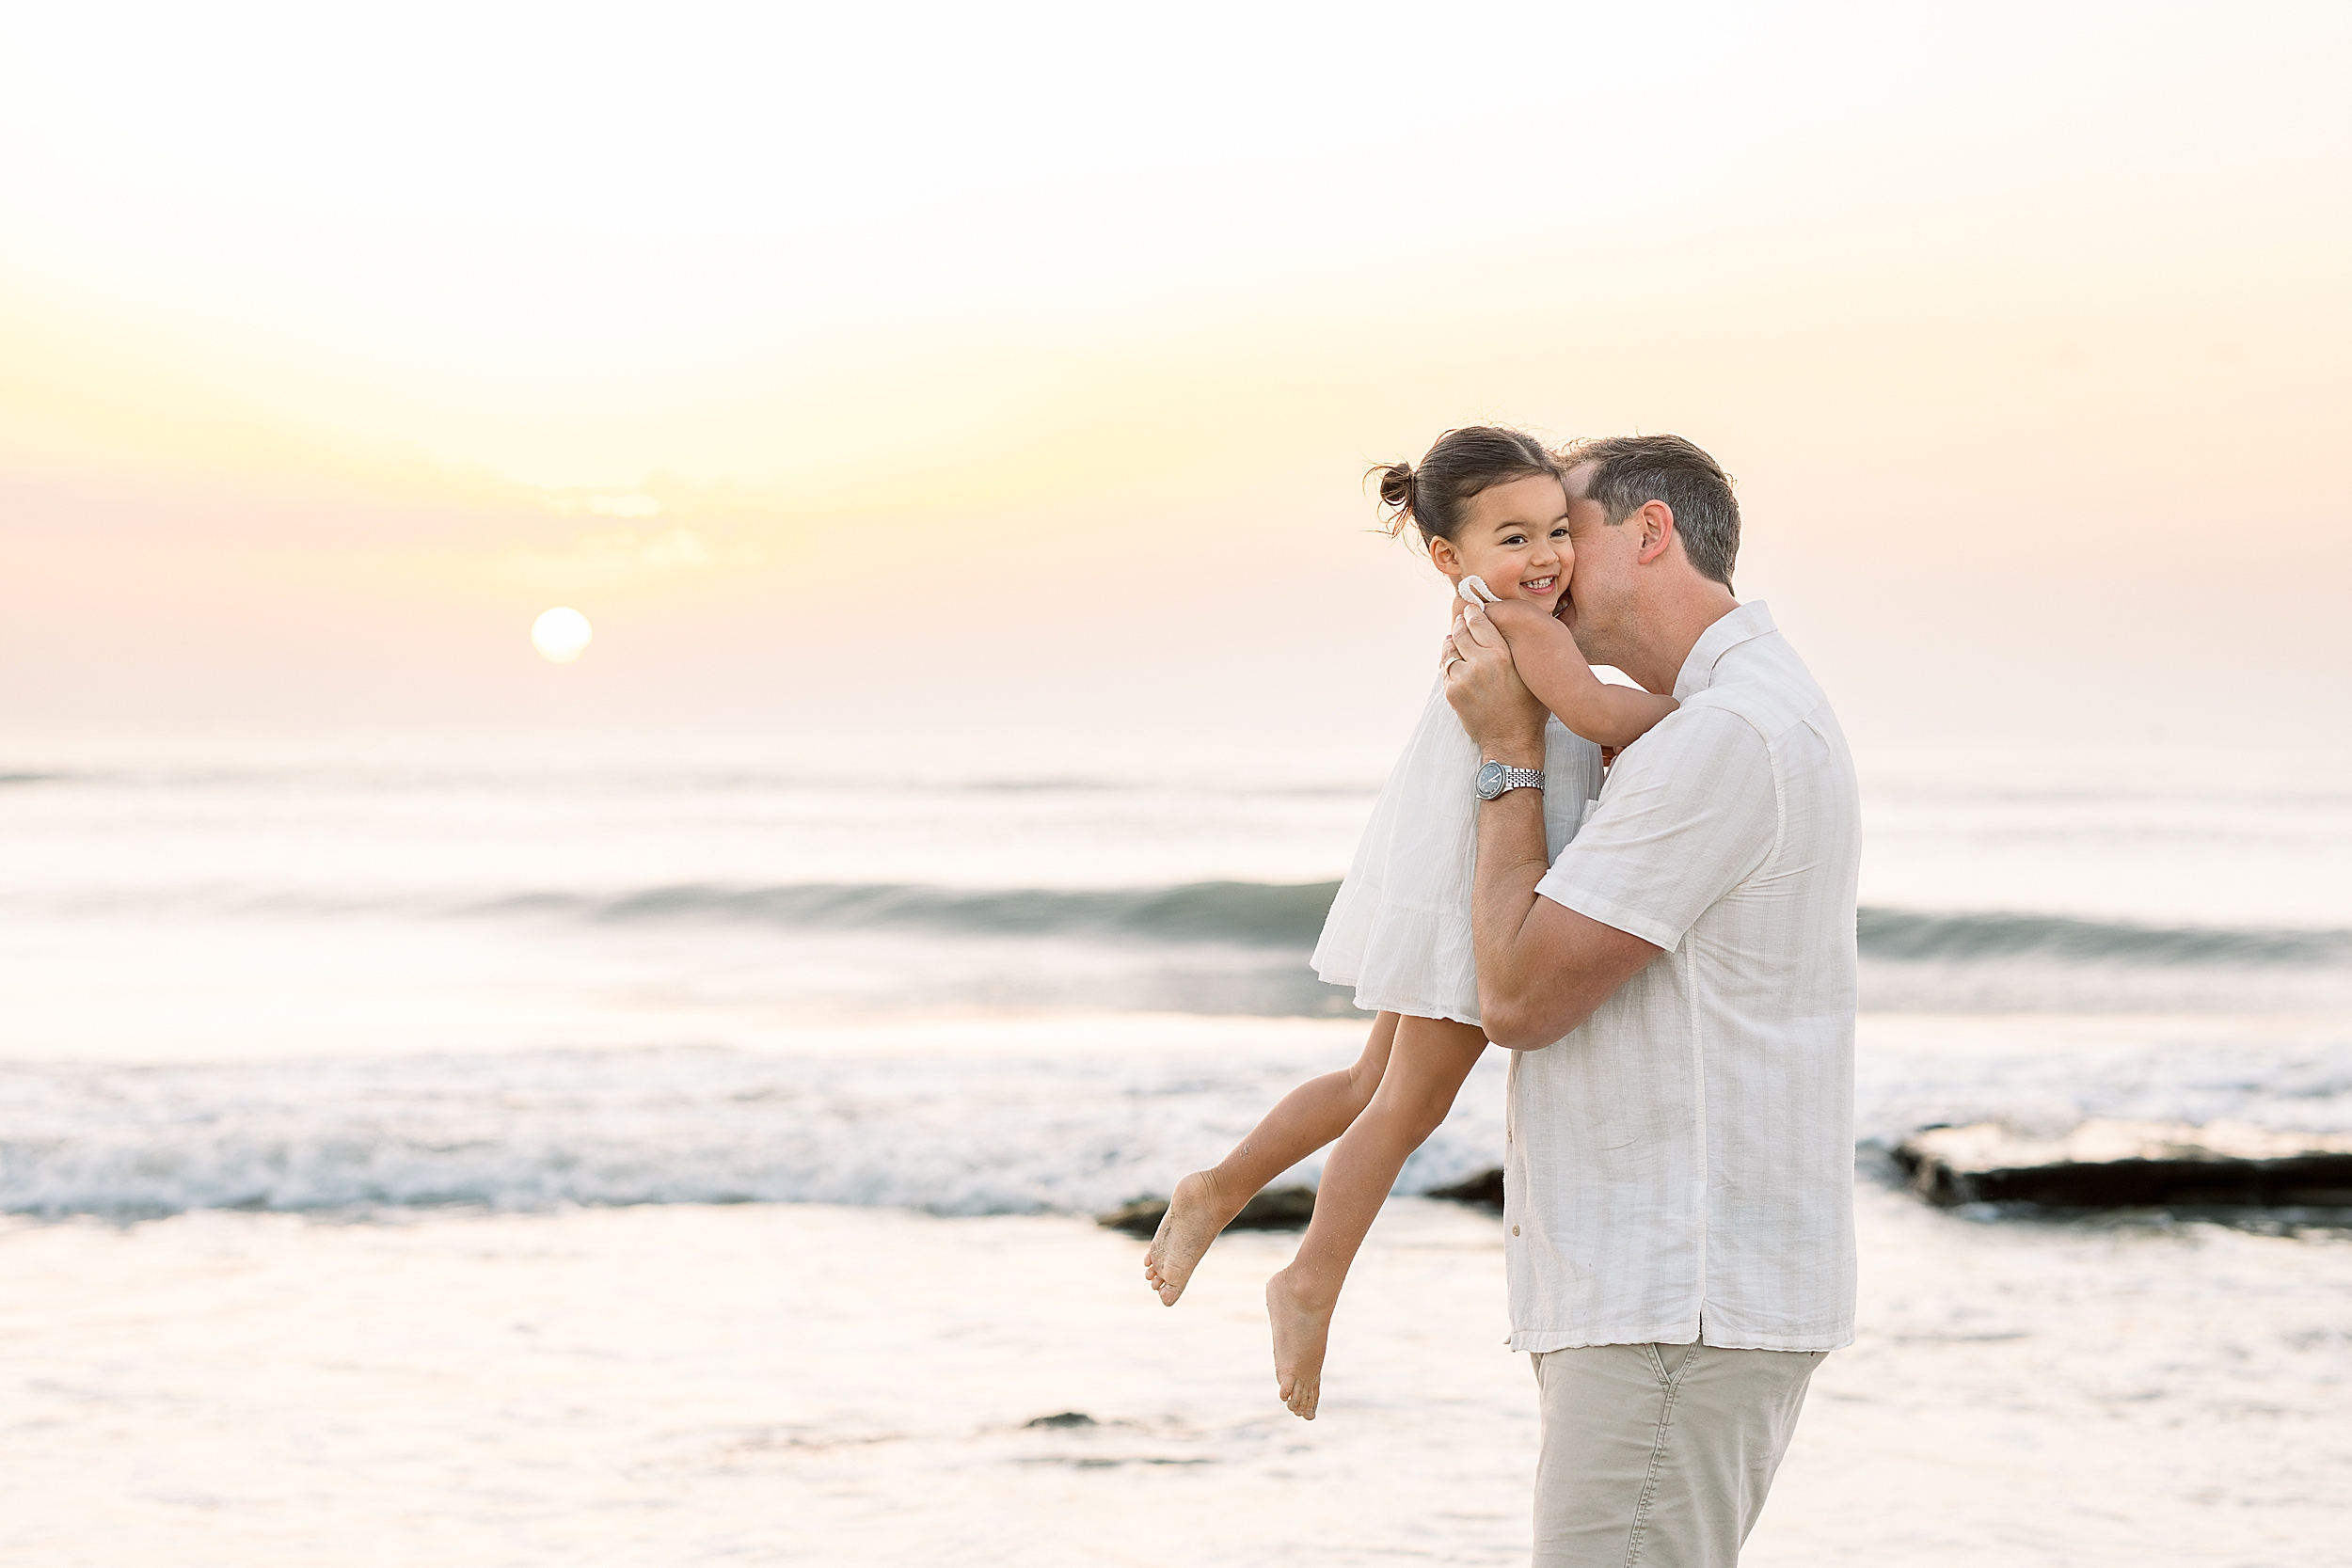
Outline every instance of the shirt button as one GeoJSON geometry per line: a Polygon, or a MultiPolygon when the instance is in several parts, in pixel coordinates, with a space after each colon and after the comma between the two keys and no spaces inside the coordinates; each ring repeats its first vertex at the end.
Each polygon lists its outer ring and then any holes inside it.
{"type": "Polygon", "coordinates": [[[1511,1227],[1512,1233],[1515,1237],[1520,1235],[1520,1226],[1515,1225],[1511,1227]]]}

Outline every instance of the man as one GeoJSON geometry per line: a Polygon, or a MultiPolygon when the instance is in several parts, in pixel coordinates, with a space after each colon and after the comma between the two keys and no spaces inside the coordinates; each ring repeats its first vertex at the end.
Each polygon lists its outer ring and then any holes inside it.
{"type": "Polygon", "coordinates": [[[1740,606],[1730,589],[1740,522],[1728,478],[1705,451],[1676,436],[1581,442],[1564,454],[1574,559],[1566,617],[1585,655],[1682,704],[1614,761],[1589,823],[1548,865],[1540,792],[1543,713],[1518,678],[1504,641],[1478,609],[1462,607],[1448,668],[1448,695],[1485,758],[1531,774],[1482,774],[1480,818],[1473,915],[1481,1009],[1490,1039],[1513,1051],[1506,1117],[1505,1226],[1514,1348],[1533,1352],[1544,1422],[1534,1513],[1538,1567],[1729,1568],[1758,1514],[1819,1360],[1852,1338],[1851,1103],[1858,810],[1851,755],[1825,698],[1760,603],[1740,606]]]}

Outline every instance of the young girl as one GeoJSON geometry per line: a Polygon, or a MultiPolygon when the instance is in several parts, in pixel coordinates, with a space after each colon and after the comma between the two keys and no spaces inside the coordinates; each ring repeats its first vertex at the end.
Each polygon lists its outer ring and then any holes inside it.
{"type": "MultiPolygon", "coordinates": [[[[1355,986],[1357,1006],[1378,1013],[1359,1062],[1294,1089],[1217,1166],[1182,1178],[1146,1259],[1145,1275],[1165,1305],[1174,1305],[1213,1240],[1266,1181],[1337,1137],[1298,1255],[1266,1285],[1279,1396],[1295,1415],[1314,1418],[1329,1321],[1348,1267],[1407,1156],[1441,1123],[1486,1041],[1480,1027],[1470,914],[1480,756],[1445,701],[1442,677],[1381,794],[1311,960],[1324,981],[1355,986]]],[[[1392,533],[1414,525],[1433,563],[1462,594],[1478,594],[1530,689],[1549,710],[1544,787],[1549,850],[1554,857],[1577,830],[1602,780],[1600,749],[1625,746],[1675,708],[1674,700],[1598,681],[1555,614],[1573,566],[1561,467],[1538,441],[1517,431],[1477,426],[1444,434],[1417,467],[1399,463],[1380,472],[1392,533]]]]}

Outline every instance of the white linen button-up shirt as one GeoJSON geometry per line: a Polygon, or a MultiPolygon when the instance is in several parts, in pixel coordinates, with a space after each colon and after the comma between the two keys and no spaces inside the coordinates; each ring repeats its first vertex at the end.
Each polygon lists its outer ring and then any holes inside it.
{"type": "Polygon", "coordinates": [[[1505,1239],[1514,1350],[1653,1342],[1790,1351],[1829,1351],[1851,1342],[1854,1303],[1852,1054],[1857,993],[1858,789],[1849,750],[1824,695],[1759,602],[1715,622],[1694,644],[1673,691],[1681,706],[1629,748],[1613,765],[1590,820],[1537,886],[1540,895],[1666,949],[1568,1037],[1511,1061],[1506,1123],[1505,1239]]]}

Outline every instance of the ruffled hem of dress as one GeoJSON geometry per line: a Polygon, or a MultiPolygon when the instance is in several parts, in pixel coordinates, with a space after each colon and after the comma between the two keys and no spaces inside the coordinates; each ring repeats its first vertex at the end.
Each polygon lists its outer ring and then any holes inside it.
{"type": "Polygon", "coordinates": [[[1394,1012],[1402,1016],[1438,1021],[1448,1021],[1483,1029],[1483,1024],[1475,1008],[1449,1008],[1447,1005],[1423,998],[1375,995],[1359,989],[1355,994],[1353,1005],[1359,1009],[1377,1012],[1394,1012]]]}

